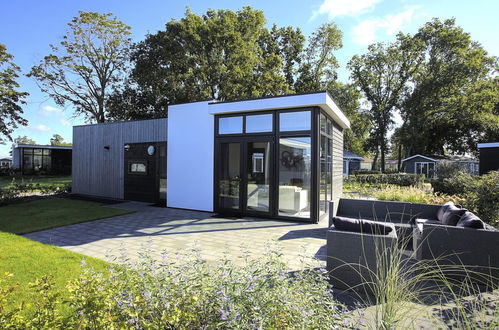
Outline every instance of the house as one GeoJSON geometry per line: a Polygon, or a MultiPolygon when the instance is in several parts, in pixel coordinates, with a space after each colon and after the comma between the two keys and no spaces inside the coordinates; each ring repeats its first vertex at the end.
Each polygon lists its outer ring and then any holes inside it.
{"type": "Polygon", "coordinates": [[[348,151],[344,151],[343,154],[343,174],[346,175],[352,174],[355,171],[359,171],[361,168],[361,163],[364,159],[364,158],[358,155],[348,151]]]}
{"type": "Polygon", "coordinates": [[[450,163],[458,164],[463,171],[473,175],[478,175],[479,171],[479,163],[475,159],[464,156],[434,156],[430,157],[418,154],[417,154],[402,160],[402,171],[409,173],[424,174],[428,178],[436,178],[438,173],[438,168],[439,164],[450,163]]]}
{"type": "Polygon", "coordinates": [[[438,161],[437,159],[418,154],[411,156],[406,158],[402,160],[402,167],[403,171],[407,173],[424,174],[428,178],[432,178],[436,177],[436,166],[438,161]]]}
{"type": "Polygon", "coordinates": [[[7,169],[11,168],[12,164],[12,162],[11,158],[1,158],[0,161],[0,169],[7,169]]]}
{"type": "Polygon", "coordinates": [[[492,143],[479,143],[477,146],[479,150],[479,161],[480,165],[479,170],[479,174],[482,175],[487,173],[490,171],[499,170],[499,142],[494,142],[492,143]]]}
{"type": "Polygon", "coordinates": [[[56,174],[67,175],[71,174],[72,147],[70,146],[33,145],[25,144],[14,144],[12,147],[12,154],[13,158],[12,163],[12,168],[21,172],[21,174],[56,174]]]}
{"type": "Polygon", "coordinates": [[[228,102],[203,101],[168,106],[168,118],[78,126],[73,127],[73,175],[72,192],[78,194],[159,203],[168,207],[213,212],[236,216],[255,216],[278,219],[317,222],[328,215],[327,201],[338,200],[342,193],[343,151],[343,130],[351,124],[326,91],[228,102]]]}

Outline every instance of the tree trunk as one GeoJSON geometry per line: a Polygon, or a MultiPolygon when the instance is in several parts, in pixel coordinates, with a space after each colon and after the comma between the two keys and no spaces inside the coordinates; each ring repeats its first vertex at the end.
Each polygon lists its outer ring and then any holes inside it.
{"type": "Polygon", "coordinates": [[[401,172],[402,154],[402,146],[400,142],[399,141],[398,150],[398,161],[397,168],[398,172],[401,172]]]}
{"type": "Polygon", "coordinates": [[[380,157],[381,155],[380,164],[381,172],[384,173],[385,173],[385,160],[386,144],[383,137],[383,141],[381,141],[380,148],[380,157]]]}
{"type": "Polygon", "coordinates": [[[375,154],[371,168],[372,171],[376,170],[376,165],[379,153],[379,149],[377,147],[375,154]]]}

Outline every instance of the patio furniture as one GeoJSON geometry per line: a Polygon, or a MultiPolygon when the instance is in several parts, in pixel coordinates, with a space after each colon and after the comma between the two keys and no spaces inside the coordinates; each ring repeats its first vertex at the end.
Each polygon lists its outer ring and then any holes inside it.
{"type": "Polygon", "coordinates": [[[383,255],[383,260],[390,260],[390,253],[398,250],[393,248],[397,243],[397,233],[394,224],[388,223],[378,223],[384,228],[380,228],[373,222],[371,222],[371,233],[366,226],[359,225],[357,230],[350,228],[340,229],[339,225],[333,225],[328,229],[327,236],[327,267],[333,287],[345,290],[354,290],[365,293],[370,293],[369,282],[373,281],[373,274],[380,270],[381,265],[378,265],[379,255],[383,255]]]}
{"type": "Polygon", "coordinates": [[[454,226],[450,225],[445,225],[439,222],[421,219],[417,219],[413,240],[414,248],[417,260],[435,260],[437,264],[445,270],[446,276],[463,278],[462,277],[467,275],[479,282],[489,281],[491,275],[495,282],[499,281],[499,231],[487,225],[482,228],[463,227],[459,225],[454,226]],[[485,277],[479,274],[487,274],[485,277]]]}

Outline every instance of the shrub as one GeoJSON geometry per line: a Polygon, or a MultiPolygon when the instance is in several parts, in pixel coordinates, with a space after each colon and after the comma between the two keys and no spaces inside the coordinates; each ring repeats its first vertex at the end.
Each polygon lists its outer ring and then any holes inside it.
{"type": "Polygon", "coordinates": [[[472,185],[470,190],[466,195],[466,201],[465,206],[476,213],[480,218],[491,225],[499,228],[499,171],[492,171],[487,174],[476,178],[472,185]]]}
{"type": "Polygon", "coordinates": [[[457,204],[462,205],[465,201],[465,199],[459,196],[454,195],[436,194],[429,192],[419,188],[413,187],[396,187],[385,187],[384,189],[378,190],[373,193],[375,198],[380,200],[399,201],[415,203],[430,204],[443,204],[449,201],[451,201],[457,204]]]}
{"type": "Polygon", "coordinates": [[[50,195],[63,193],[67,193],[71,192],[71,185],[60,186],[56,185],[44,185],[29,183],[15,183],[14,181],[13,186],[9,188],[0,188],[0,205],[9,203],[23,197],[27,194],[37,192],[43,195],[50,195]]]}
{"type": "Polygon", "coordinates": [[[440,178],[431,182],[433,187],[436,192],[447,194],[459,194],[461,195],[469,193],[477,177],[464,172],[458,171],[451,176],[443,178],[440,178]]]}
{"type": "Polygon", "coordinates": [[[350,175],[346,181],[371,184],[392,184],[400,186],[421,186],[424,181],[424,175],[418,174],[396,173],[398,174],[360,174],[350,175]]]}
{"type": "MultiPolygon", "coordinates": [[[[59,322],[57,304],[70,304],[72,312],[61,325],[51,323],[51,328],[99,329],[103,328],[136,329],[205,329],[252,328],[281,329],[285,328],[296,329],[327,329],[350,325],[341,305],[332,298],[330,285],[325,276],[325,270],[308,269],[300,272],[289,272],[281,258],[279,250],[269,249],[264,258],[250,259],[247,255],[243,266],[237,266],[225,257],[217,266],[210,266],[195,249],[192,254],[170,256],[165,253],[154,261],[149,251],[142,253],[137,262],[131,261],[124,256],[115,260],[120,266],[112,265],[106,273],[97,272],[83,264],[82,272],[79,278],[68,283],[69,297],[67,301],[61,301],[41,290],[52,312],[38,313],[38,319],[41,323],[45,314],[48,322],[59,322]]],[[[16,324],[17,328],[25,328],[24,318],[19,322],[19,312],[2,310],[0,297],[0,319],[7,324],[16,324]]],[[[34,315],[28,315],[25,319],[30,319],[34,315]]],[[[44,283],[37,283],[37,288],[44,283]]]]}

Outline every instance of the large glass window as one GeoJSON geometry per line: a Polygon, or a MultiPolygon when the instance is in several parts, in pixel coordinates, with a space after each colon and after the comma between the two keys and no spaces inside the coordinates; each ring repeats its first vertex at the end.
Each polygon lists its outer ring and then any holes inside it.
{"type": "Polygon", "coordinates": [[[270,201],[269,197],[270,185],[270,142],[248,142],[247,165],[247,210],[268,212],[270,208],[270,201]]]}
{"type": "Polygon", "coordinates": [[[50,171],[52,166],[51,157],[51,149],[29,148],[24,148],[23,153],[23,171],[28,172],[32,171],[37,172],[43,171],[46,172],[50,171]]]}
{"type": "Polygon", "coordinates": [[[297,112],[284,112],[279,114],[279,125],[280,131],[292,131],[311,130],[311,111],[299,111],[297,112]]]}
{"type": "Polygon", "coordinates": [[[279,215],[308,218],[310,217],[311,177],[311,137],[288,137],[279,139],[279,180],[278,201],[279,215]]]}
{"type": "Polygon", "coordinates": [[[246,116],[246,133],[272,132],[272,114],[264,114],[260,115],[250,115],[246,116]]]}
{"type": "Polygon", "coordinates": [[[239,116],[235,117],[223,117],[219,118],[219,122],[218,133],[221,134],[234,134],[243,133],[243,118],[242,116],[239,116]]]}

